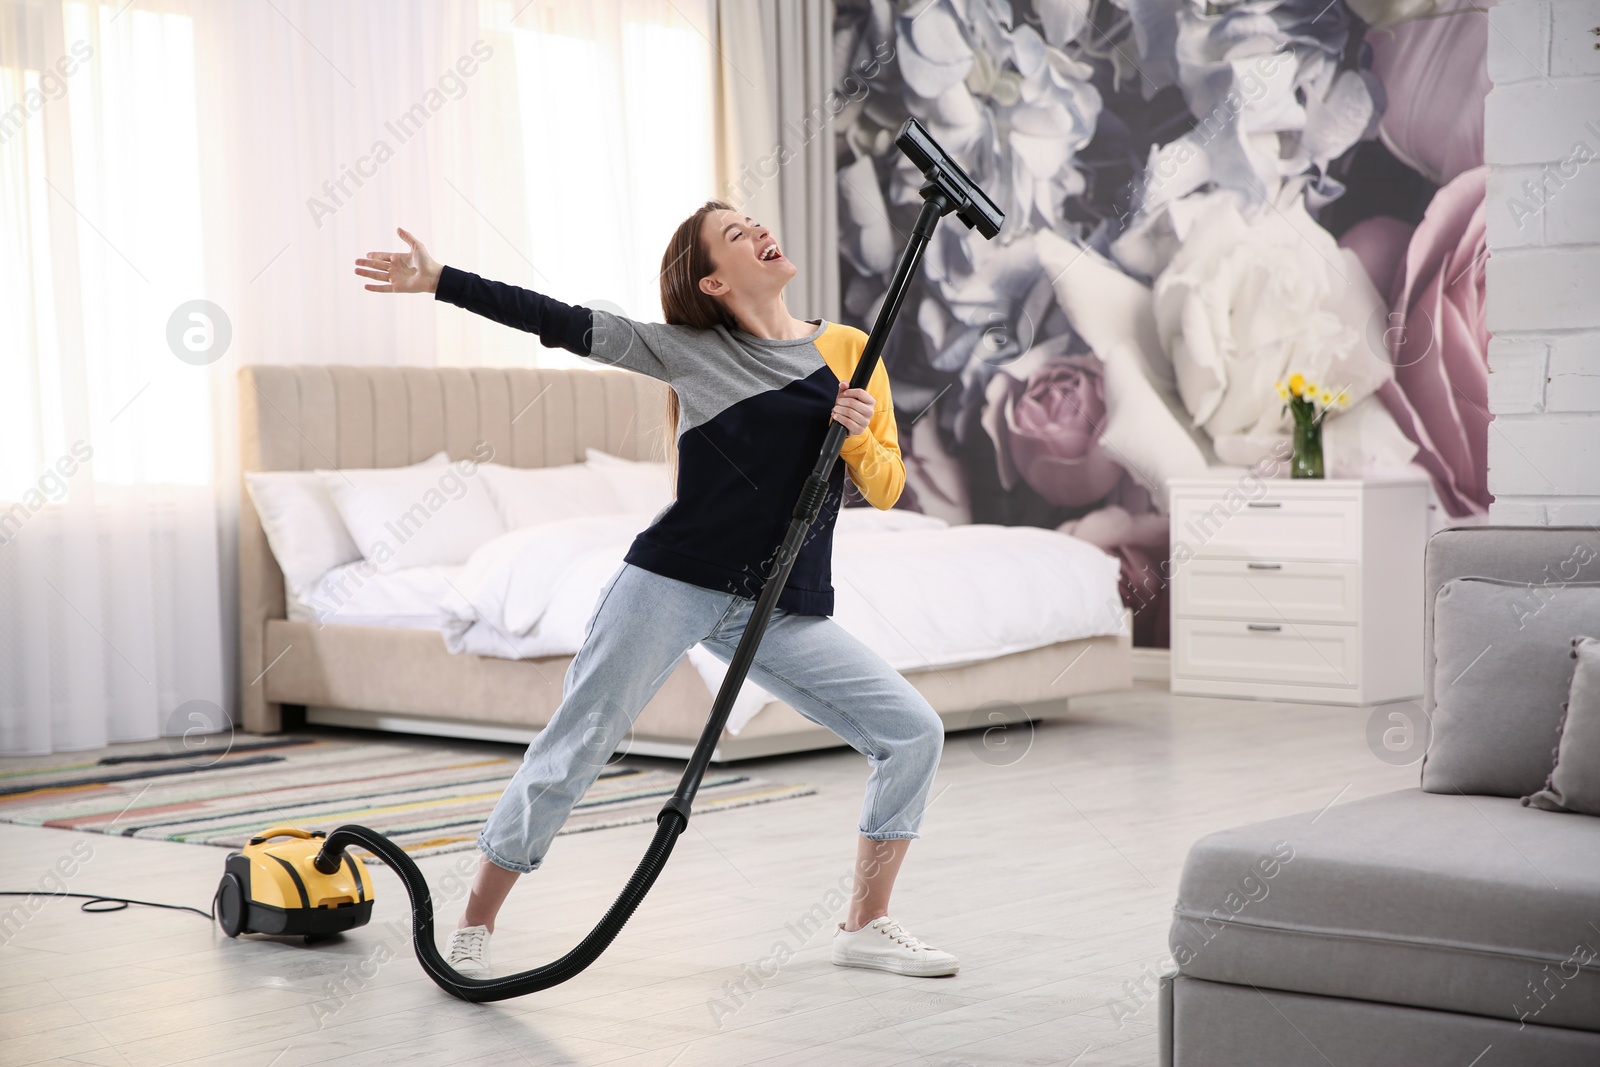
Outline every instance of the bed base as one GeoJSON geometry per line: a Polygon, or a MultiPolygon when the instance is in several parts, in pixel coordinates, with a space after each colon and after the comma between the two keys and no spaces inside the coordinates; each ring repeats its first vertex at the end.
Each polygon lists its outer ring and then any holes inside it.
{"type": "MultiPolygon", "coordinates": [[[[518,661],[449,653],[437,631],[317,625],[274,619],[266,627],[268,669],[258,681],[275,721],[283,704],[304,705],[309,723],[526,744],[547,723],[559,705],[570,655],[518,661]],[[387,664],[381,673],[369,668],[374,661],[387,664]]],[[[1065,642],[961,665],[906,672],[905,676],[929,700],[950,733],[1065,716],[1070,696],[1132,687],[1131,639],[1126,634],[1065,642]]],[[[682,760],[692,751],[714,697],[697,671],[685,658],[643,710],[620,752],[682,760]]],[[[841,746],[846,742],[781,701],[772,701],[736,735],[724,733],[713,758],[719,763],[841,746]]]]}

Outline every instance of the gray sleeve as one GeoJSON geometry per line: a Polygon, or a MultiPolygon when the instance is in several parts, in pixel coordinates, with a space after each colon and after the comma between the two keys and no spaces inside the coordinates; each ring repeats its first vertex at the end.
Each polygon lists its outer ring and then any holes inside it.
{"type": "Polygon", "coordinates": [[[699,332],[686,327],[636,321],[607,311],[594,309],[588,359],[595,362],[631,370],[670,383],[683,365],[681,356],[690,346],[689,337],[699,332]]]}

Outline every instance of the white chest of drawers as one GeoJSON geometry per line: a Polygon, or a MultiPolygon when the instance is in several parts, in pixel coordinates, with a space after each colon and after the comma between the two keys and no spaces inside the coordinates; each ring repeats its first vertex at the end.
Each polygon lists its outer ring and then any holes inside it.
{"type": "Polygon", "coordinates": [[[1427,485],[1408,473],[1373,479],[1264,479],[1242,470],[1168,481],[1171,504],[1171,692],[1359,705],[1419,697],[1423,681],[1423,555],[1427,529],[1427,485]]]}

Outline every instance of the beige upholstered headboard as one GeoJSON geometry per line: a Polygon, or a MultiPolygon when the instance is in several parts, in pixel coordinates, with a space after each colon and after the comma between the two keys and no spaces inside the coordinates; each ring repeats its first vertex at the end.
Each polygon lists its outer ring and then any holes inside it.
{"type": "MultiPolygon", "coordinates": [[[[467,458],[480,440],[493,447],[493,462],[516,467],[540,467],[582,462],[589,446],[626,458],[658,461],[666,459],[664,425],[665,383],[621,369],[415,368],[332,365],[253,365],[239,370],[241,471],[405,466],[445,450],[452,459],[467,458]]],[[[240,487],[240,710],[255,708],[260,722],[265,689],[256,682],[264,668],[264,630],[267,620],[286,618],[283,580],[245,486],[240,487]]]]}

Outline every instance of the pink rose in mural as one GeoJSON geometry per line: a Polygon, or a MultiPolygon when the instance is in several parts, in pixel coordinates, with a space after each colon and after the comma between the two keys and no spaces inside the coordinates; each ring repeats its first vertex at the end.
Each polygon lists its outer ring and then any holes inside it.
{"type": "Polygon", "coordinates": [[[1003,370],[990,379],[982,422],[994,441],[1002,486],[1009,489],[1020,479],[1053,504],[1082,507],[1105,498],[1123,476],[1123,468],[1101,449],[1099,441],[1107,417],[1101,361],[1089,353],[1048,357],[1023,379],[1003,370]]]}
{"type": "Polygon", "coordinates": [[[1487,487],[1487,331],[1485,314],[1486,204],[1486,166],[1463,172],[1436,193],[1422,221],[1406,240],[1404,224],[1378,217],[1356,224],[1339,242],[1357,252],[1377,286],[1387,282],[1388,320],[1374,324],[1369,344],[1395,365],[1395,380],[1377,393],[1403,432],[1420,446],[1416,461],[1430,471],[1445,509],[1453,516],[1485,513],[1492,499],[1487,487]]]}
{"type": "Polygon", "coordinates": [[[997,371],[988,383],[982,425],[992,439],[1001,486],[1009,490],[1022,482],[1053,505],[1082,510],[1079,516],[1056,525],[1059,531],[1089,542],[1118,559],[1121,569],[1120,589],[1124,604],[1134,608],[1134,641],[1143,647],[1167,646],[1167,590],[1158,567],[1168,548],[1168,519],[1155,509],[1149,494],[1102,443],[1108,415],[1103,363],[1097,356],[1069,347],[1080,342],[1067,333],[1035,347],[1012,364],[997,371]]]}

